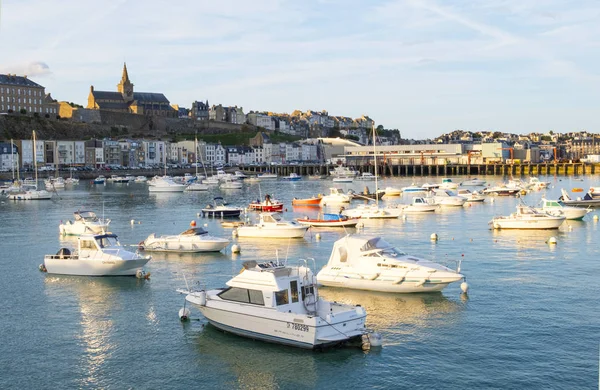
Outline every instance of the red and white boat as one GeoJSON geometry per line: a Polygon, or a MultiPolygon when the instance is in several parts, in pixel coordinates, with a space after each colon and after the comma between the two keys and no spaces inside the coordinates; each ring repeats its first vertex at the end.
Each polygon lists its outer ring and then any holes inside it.
{"type": "Polygon", "coordinates": [[[292,205],[295,206],[320,206],[321,197],[311,197],[313,198],[308,198],[302,199],[294,198],[292,201],[292,205]]]}
{"type": "Polygon", "coordinates": [[[249,204],[248,208],[249,210],[265,212],[283,212],[283,203],[275,199],[266,199],[261,202],[257,200],[249,204]]]}

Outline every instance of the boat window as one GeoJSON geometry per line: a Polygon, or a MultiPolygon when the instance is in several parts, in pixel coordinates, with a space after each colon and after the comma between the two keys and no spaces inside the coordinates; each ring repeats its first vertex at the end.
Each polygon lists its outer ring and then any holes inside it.
{"type": "Polygon", "coordinates": [[[114,237],[105,236],[96,239],[100,248],[107,248],[117,246],[119,246],[118,240],[114,237]]]}
{"type": "Polygon", "coordinates": [[[94,241],[88,240],[82,240],[80,243],[80,247],[83,249],[96,249],[96,247],[93,242],[94,241]]]}
{"type": "Polygon", "coordinates": [[[273,217],[272,215],[263,215],[263,217],[262,217],[264,222],[275,223],[276,221],[273,217]]]}
{"type": "Polygon", "coordinates": [[[288,289],[285,290],[283,290],[275,292],[276,304],[277,305],[285,305],[289,303],[288,289]]]}
{"type": "Polygon", "coordinates": [[[242,288],[232,287],[218,294],[219,297],[225,300],[228,300],[238,302],[250,303],[250,300],[248,290],[242,288]]]}
{"type": "Polygon", "coordinates": [[[248,290],[249,295],[250,303],[260,305],[264,305],[264,301],[263,292],[259,290],[248,290]]]}
{"type": "Polygon", "coordinates": [[[346,262],[347,260],[347,252],[346,248],[342,247],[340,247],[339,250],[340,262],[346,262]]]}
{"type": "Polygon", "coordinates": [[[308,285],[310,286],[304,286],[302,289],[302,296],[303,300],[305,299],[307,295],[314,295],[314,286],[312,285],[308,285]]]}
{"type": "Polygon", "coordinates": [[[290,283],[290,287],[291,293],[292,303],[294,303],[298,302],[298,282],[296,281],[291,281],[290,283]]]}

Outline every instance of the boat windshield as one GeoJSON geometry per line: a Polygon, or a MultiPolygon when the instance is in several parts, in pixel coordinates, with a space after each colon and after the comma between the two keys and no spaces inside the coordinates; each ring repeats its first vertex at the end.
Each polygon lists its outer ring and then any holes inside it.
{"type": "Polygon", "coordinates": [[[120,244],[116,236],[98,236],[97,238],[96,236],[96,241],[99,247],[102,248],[118,247],[120,244]]]}
{"type": "Polygon", "coordinates": [[[279,222],[281,221],[281,217],[277,215],[273,214],[264,214],[262,217],[263,221],[272,223],[279,222]]]}

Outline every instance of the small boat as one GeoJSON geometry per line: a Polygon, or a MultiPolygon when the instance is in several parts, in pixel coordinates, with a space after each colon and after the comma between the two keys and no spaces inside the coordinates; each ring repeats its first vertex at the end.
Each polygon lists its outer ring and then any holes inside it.
{"type": "MultiPolygon", "coordinates": [[[[343,344],[354,341],[360,342],[368,333],[365,327],[366,313],[364,307],[326,301],[319,297],[317,284],[313,274],[306,265],[288,266],[273,262],[259,263],[255,261],[248,261],[243,263],[242,271],[226,283],[227,287],[204,291],[177,290],[186,295],[185,300],[199,310],[211,325],[226,332],[253,339],[309,349],[321,348],[343,344]]],[[[184,307],[180,312],[181,319],[187,319],[190,311],[184,307]]],[[[373,342],[380,337],[374,337],[370,345],[380,345],[373,342]]]]}
{"type": "Polygon", "coordinates": [[[316,175],[309,175],[308,178],[310,180],[321,180],[325,178],[325,176],[318,174],[314,174],[316,175]]]}
{"type": "Polygon", "coordinates": [[[45,180],[45,186],[47,190],[65,189],[66,183],[63,177],[55,177],[53,178],[49,178],[45,180]]]}
{"type": "Polygon", "coordinates": [[[242,226],[236,229],[237,237],[279,238],[302,238],[305,234],[309,227],[300,224],[294,221],[286,221],[277,213],[264,212],[260,214],[258,223],[250,226],[242,226]]]}
{"type": "Polygon", "coordinates": [[[237,227],[245,225],[246,224],[242,221],[223,221],[222,223],[221,221],[221,226],[225,228],[237,228],[237,227]]]}
{"type": "Polygon", "coordinates": [[[299,175],[295,173],[290,173],[289,176],[285,176],[281,178],[282,180],[289,181],[297,181],[301,180],[302,177],[299,175]]]}
{"type": "Polygon", "coordinates": [[[177,235],[165,235],[157,236],[153,233],[140,244],[140,248],[145,251],[168,252],[185,252],[189,253],[208,252],[217,252],[222,250],[229,244],[229,240],[208,235],[207,231],[198,227],[192,227],[177,235]]]}
{"type": "Polygon", "coordinates": [[[460,266],[454,270],[429,260],[404,253],[388,243],[383,238],[375,236],[349,235],[335,242],[328,262],[317,274],[318,283],[325,286],[396,293],[440,292],[451,283],[466,279],[460,272],[460,266]]]}
{"type": "Polygon", "coordinates": [[[504,185],[497,185],[491,187],[485,188],[481,191],[485,195],[508,196],[515,196],[519,195],[522,190],[521,188],[511,187],[504,185]]]}
{"type": "Polygon", "coordinates": [[[28,186],[24,185],[22,186],[18,186],[18,189],[14,190],[10,190],[7,194],[8,199],[17,201],[24,200],[50,200],[53,194],[45,190],[40,190],[35,186],[28,186]]]}
{"type": "Polygon", "coordinates": [[[260,174],[257,176],[259,180],[275,180],[279,177],[277,176],[279,175],[266,172],[267,173],[260,174]]]}
{"type": "Polygon", "coordinates": [[[549,187],[551,183],[546,181],[540,181],[539,178],[535,177],[531,177],[528,184],[528,187],[537,190],[544,189],[549,187]]]}
{"type": "Polygon", "coordinates": [[[219,217],[224,218],[239,217],[243,210],[238,207],[231,207],[224,204],[225,203],[222,197],[215,197],[213,200],[213,205],[208,205],[201,210],[203,217],[219,217]]]}
{"type": "Polygon", "coordinates": [[[68,248],[62,248],[54,255],[46,255],[40,269],[50,274],[58,274],[88,276],[136,276],[140,277],[144,274],[142,267],[151,260],[151,256],[142,256],[138,253],[125,250],[120,244],[116,235],[112,234],[86,234],[78,237],[77,249],[73,252],[68,248]]]}
{"type": "Polygon", "coordinates": [[[70,177],[65,179],[65,184],[68,185],[78,185],[80,180],[77,178],[70,177]]]}
{"type": "Polygon", "coordinates": [[[600,207],[600,198],[594,198],[588,191],[583,198],[579,197],[576,199],[572,199],[564,189],[561,189],[562,196],[558,198],[563,204],[567,206],[582,207],[600,207]]]}
{"type": "Polygon", "coordinates": [[[364,190],[365,191],[358,193],[352,190],[349,190],[348,193],[351,197],[352,200],[370,200],[383,199],[381,198],[386,195],[384,190],[379,190],[376,192],[370,192],[370,191],[366,186],[364,190]]]}
{"type": "Polygon", "coordinates": [[[347,216],[352,218],[373,219],[392,219],[397,218],[402,214],[402,209],[397,207],[381,207],[375,203],[369,204],[362,204],[350,209],[346,209],[341,212],[347,216]]]}
{"type": "Polygon", "coordinates": [[[486,181],[482,179],[474,178],[467,180],[460,183],[460,186],[484,186],[486,185],[486,181]]]}
{"type": "Polygon", "coordinates": [[[458,189],[456,193],[457,193],[457,195],[465,198],[467,203],[472,202],[484,202],[485,198],[485,197],[481,195],[476,191],[471,191],[468,189],[458,189]]]}
{"type": "Polygon", "coordinates": [[[440,189],[448,189],[453,190],[457,188],[458,188],[458,183],[453,182],[452,179],[448,178],[442,178],[442,182],[439,186],[440,189]]]}
{"type": "Polygon", "coordinates": [[[90,211],[77,211],[73,213],[74,215],[74,221],[68,221],[59,225],[59,230],[61,235],[70,235],[93,234],[100,234],[106,232],[110,223],[110,219],[98,218],[94,212],[90,211]]]}
{"type": "Polygon", "coordinates": [[[136,176],[135,180],[134,181],[134,182],[139,183],[147,182],[147,180],[148,180],[146,176],[139,175],[141,176],[136,176]]]}
{"type": "Polygon", "coordinates": [[[99,184],[101,185],[106,183],[106,177],[104,175],[100,175],[93,180],[93,184],[99,184]]]}
{"type": "Polygon", "coordinates": [[[374,181],[376,177],[375,176],[375,175],[369,172],[364,172],[360,174],[362,175],[357,176],[356,179],[356,180],[363,181],[374,181]]]}
{"type": "Polygon", "coordinates": [[[335,188],[330,188],[330,194],[326,195],[321,198],[321,205],[325,206],[327,205],[345,203],[350,203],[351,197],[343,192],[341,189],[335,188]]]}
{"type": "Polygon", "coordinates": [[[425,193],[429,190],[422,187],[418,186],[414,183],[413,183],[409,186],[401,188],[401,191],[404,193],[425,193]]]}
{"type": "Polygon", "coordinates": [[[355,227],[358,223],[360,218],[352,218],[345,215],[340,214],[336,214],[324,213],[326,214],[321,214],[316,218],[310,218],[307,216],[303,218],[297,218],[296,221],[301,224],[310,226],[315,227],[355,227]]]}
{"type": "Polygon", "coordinates": [[[209,187],[209,185],[201,182],[201,181],[196,180],[186,186],[185,191],[208,191],[209,187]]]}
{"type": "Polygon", "coordinates": [[[573,188],[572,191],[573,192],[577,193],[578,192],[583,192],[584,190],[583,188],[575,187],[577,188],[573,188]]]}
{"type": "Polygon", "coordinates": [[[224,189],[241,189],[243,186],[242,182],[239,181],[235,179],[230,178],[226,178],[222,180],[220,186],[219,184],[219,188],[224,189]]]}
{"type": "Polygon", "coordinates": [[[410,205],[406,205],[402,206],[402,212],[406,214],[429,212],[435,212],[438,208],[437,204],[432,204],[428,202],[425,198],[421,197],[413,197],[410,205]]]}
{"type": "Polygon", "coordinates": [[[243,180],[248,178],[249,176],[243,173],[242,171],[236,170],[234,173],[234,178],[239,180],[243,180]]]}
{"type": "Polygon", "coordinates": [[[182,183],[176,183],[171,177],[167,176],[161,176],[163,177],[154,178],[149,184],[149,192],[182,192],[186,189],[186,185],[182,183]]]}
{"type": "Polygon", "coordinates": [[[403,193],[402,189],[400,189],[393,187],[386,187],[383,191],[385,192],[385,196],[389,197],[394,196],[399,196],[403,193]]]}
{"type": "Polygon", "coordinates": [[[585,208],[569,206],[565,206],[561,201],[551,200],[546,199],[542,198],[541,202],[543,206],[537,210],[540,211],[545,212],[551,215],[563,215],[568,220],[582,220],[585,216],[593,210],[590,208],[585,208]]]}
{"type": "Polygon", "coordinates": [[[312,197],[310,198],[306,198],[302,199],[294,198],[292,201],[292,206],[320,206],[321,198],[322,197],[312,197]]]}
{"type": "Polygon", "coordinates": [[[466,202],[466,197],[459,196],[449,190],[441,189],[442,188],[433,190],[430,198],[434,203],[443,207],[462,207],[466,202]]]}
{"type": "Polygon", "coordinates": [[[253,211],[268,212],[283,212],[283,203],[277,200],[272,198],[267,194],[264,201],[260,202],[259,200],[254,201],[249,204],[248,209],[253,211]]]}
{"type": "Polygon", "coordinates": [[[427,191],[430,191],[434,189],[438,189],[440,186],[441,185],[437,184],[424,183],[422,186],[423,189],[427,191]]]}
{"type": "Polygon", "coordinates": [[[541,212],[532,207],[523,204],[517,205],[517,211],[507,216],[499,216],[492,219],[489,223],[490,227],[494,229],[558,229],[565,219],[565,216],[556,216],[541,212]]]}

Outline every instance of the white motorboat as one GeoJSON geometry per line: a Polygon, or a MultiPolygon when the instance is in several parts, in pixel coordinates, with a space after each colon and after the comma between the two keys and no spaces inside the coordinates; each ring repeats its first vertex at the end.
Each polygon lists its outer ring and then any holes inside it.
{"type": "Polygon", "coordinates": [[[36,140],[35,131],[32,131],[32,138],[33,156],[35,174],[35,178],[34,185],[30,186],[26,185],[19,185],[17,180],[17,185],[9,190],[8,195],[8,199],[13,200],[48,200],[52,198],[52,194],[45,190],[39,190],[37,186],[38,180],[37,160],[36,147],[36,140]]]}
{"type": "Polygon", "coordinates": [[[425,183],[421,186],[424,190],[429,191],[430,191],[434,189],[438,189],[440,186],[440,184],[437,184],[425,183]]]}
{"type": "Polygon", "coordinates": [[[188,187],[184,184],[174,182],[172,178],[168,176],[163,176],[161,177],[157,177],[147,183],[149,184],[149,192],[182,192],[188,187]]]}
{"type": "Polygon", "coordinates": [[[349,203],[351,199],[350,195],[344,193],[341,189],[332,187],[330,190],[330,194],[322,196],[321,199],[320,204],[324,206],[329,205],[333,205],[345,203],[349,203]]]}
{"type": "Polygon", "coordinates": [[[148,181],[146,180],[148,180],[146,176],[140,175],[141,176],[136,176],[135,180],[134,181],[134,182],[139,183],[144,183],[148,181]]]}
{"type": "Polygon", "coordinates": [[[384,189],[385,195],[386,197],[390,197],[399,196],[403,193],[402,189],[400,189],[393,187],[389,187],[389,186],[384,189]]]}
{"type": "Polygon", "coordinates": [[[460,186],[484,186],[486,185],[486,181],[482,179],[474,178],[467,180],[460,183],[460,186]]]}
{"type": "Polygon", "coordinates": [[[442,178],[442,182],[439,186],[440,189],[448,189],[453,190],[457,188],[458,188],[458,183],[453,182],[452,179],[448,178],[442,178]]]}
{"type": "Polygon", "coordinates": [[[279,213],[267,212],[259,214],[259,221],[257,224],[249,226],[241,226],[237,228],[236,233],[238,237],[278,238],[302,238],[305,234],[309,227],[300,224],[294,221],[287,221],[283,219],[279,213]]]}
{"type": "Polygon", "coordinates": [[[110,223],[110,219],[99,218],[93,211],[76,211],[74,214],[74,220],[72,221],[61,222],[59,229],[61,235],[71,235],[94,234],[99,234],[107,232],[108,227],[110,223]]]}
{"type": "MultiPolygon", "coordinates": [[[[186,295],[185,301],[197,308],[212,325],[221,330],[245,337],[302,348],[313,349],[342,344],[352,340],[359,342],[368,331],[365,327],[366,313],[364,307],[325,301],[319,297],[318,288],[313,274],[307,266],[287,266],[272,262],[262,263],[249,261],[244,263],[242,271],[227,282],[227,288],[201,291],[177,290],[186,295]]],[[[179,315],[183,319],[188,317],[190,311],[184,307],[179,315]]]]}
{"type": "Polygon", "coordinates": [[[357,175],[359,173],[347,167],[341,166],[337,166],[332,170],[330,171],[330,175],[332,176],[333,182],[337,182],[348,183],[352,182],[357,175]]]}
{"type": "Polygon", "coordinates": [[[64,178],[60,177],[55,177],[53,178],[49,178],[44,181],[46,189],[48,190],[65,189],[66,183],[64,178]]]}
{"type": "Polygon", "coordinates": [[[470,191],[469,189],[459,188],[456,192],[458,196],[460,196],[465,198],[467,203],[470,202],[484,202],[485,198],[485,197],[481,195],[476,191],[470,191]]]}
{"type": "Polygon", "coordinates": [[[579,197],[576,199],[572,199],[564,189],[561,189],[561,197],[558,198],[563,204],[567,206],[582,207],[588,208],[589,207],[600,207],[600,198],[594,197],[592,192],[587,192],[583,198],[579,197]]]}
{"type": "Polygon", "coordinates": [[[70,177],[65,179],[65,184],[68,185],[78,185],[80,180],[77,178],[70,177]]]}
{"type": "Polygon", "coordinates": [[[220,185],[219,188],[224,189],[241,189],[243,186],[242,182],[235,179],[230,178],[226,178],[222,180],[220,185]]]}
{"type": "Polygon", "coordinates": [[[208,232],[201,228],[197,227],[192,227],[177,235],[165,235],[157,236],[153,233],[140,244],[140,248],[145,251],[168,252],[189,252],[193,253],[200,252],[217,252],[222,250],[229,244],[229,240],[208,235],[208,232]]]}
{"type": "Polygon", "coordinates": [[[374,181],[375,179],[375,175],[369,172],[364,172],[360,174],[362,175],[357,176],[356,179],[356,180],[363,181],[374,181]]]}
{"type": "Polygon", "coordinates": [[[372,219],[391,219],[398,218],[402,213],[402,209],[397,207],[381,207],[376,203],[371,203],[369,204],[362,204],[350,209],[343,210],[342,213],[344,215],[351,218],[372,219]]]}
{"type": "Polygon", "coordinates": [[[436,204],[443,207],[462,207],[466,202],[466,197],[459,196],[449,190],[440,189],[432,190],[432,194],[429,198],[436,204]]]}
{"type": "Polygon", "coordinates": [[[196,181],[191,183],[186,186],[185,191],[208,191],[209,187],[209,185],[199,181],[196,181]]]}
{"type": "Polygon", "coordinates": [[[440,291],[453,282],[457,282],[466,278],[460,273],[460,266],[454,270],[429,260],[403,253],[388,243],[382,237],[357,235],[348,235],[335,242],[328,263],[317,273],[317,280],[319,284],[326,286],[385,292],[406,293],[433,292],[440,291]]]}
{"type": "Polygon", "coordinates": [[[241,180],[249,178],[250,177],[241,171],[237,170],[234,173],[234,178],[241,180]]]}
{"type": "Polygon", "coordinates": [[[303,225],[306,225],[314,227],[354,227],[359,223],[359,218],[351,218],[345,215],[339,214],[327,213],[321,214],[320,212],[317,218],[309,218],[307,215],[303,218],[296,218],[297,222],[303,225]]]}
{"type": "Polygon", "coordinates": [[[428,202],[425,198],[421,197],[413,197],[410,205],[406,205],[402,206],[402,212],[406,214],[411,213],[435,212],[438,208],[437,204],[432,204],[428,202]]]}
{"type": "Polygon", "coordinates": [[[142,256],[138,253],[125,250],[120,244],[116,235],[112,234],[99,234],[95,235],[86,234],[78,237],[77,249],[73,251],[68,248],[61,248],[56,255],[46,255],[40,269],[50,274],[57,274],[91,276],[136,276],[140,277],[144,274],[142,267],[150,260],[152,256],[142,256]]]}
{"type": "Polygon", "coordinates": [[[528,187],[533,189],[536,190],[544,189],[549,187],[551,183],[546,181],[540,181],[539,178],[535,177],[531,177],[528,184],[528,187]]]}
{"type": "Polygon", "coordinates": [[[413,183],[409,186],[408,186],[401,188],[402,192],[406,194],[411,193],[425,193],[429,190],[419,186],[418,186],[414,183],[413,183]]]}
{"type": "Polygon", "coordinates": [[[554,200],[550,200],[542,198],[541,202],[543,207],[537,209],[540,211],[545,212],[551,215],[560,215],[564,216],[568,220],[581,220],[589,213],[594,209],[588,208],[575,207],[569,206],[565,206],[562,202],[554,200]]]}
{"type": "Polygon", "coordinates": [[[302,178],[302,176],[296,173],[292,172],[287,176],[282,177],[281,179],[285,181],[295,182],[296,181],[300,181],[302,178]]]}
{"type": "Polygon", "coordinates": [[[551,215],[545,212],[541,212],[532,207],[521,204],[517,206],[517,211],[508,216],[499,216],[492,219],[489,223],[490,227],[494,229],[558,229],[565,219],[566,219],[564,215],[558,216],[551,215]]]}
{"type": "Polygon", "coordinates": [[[260,180],[275,180],[279,177],[277,176],[279,175],[266,172],[267,173],[260,174],[256,177],[260,180]]]}

